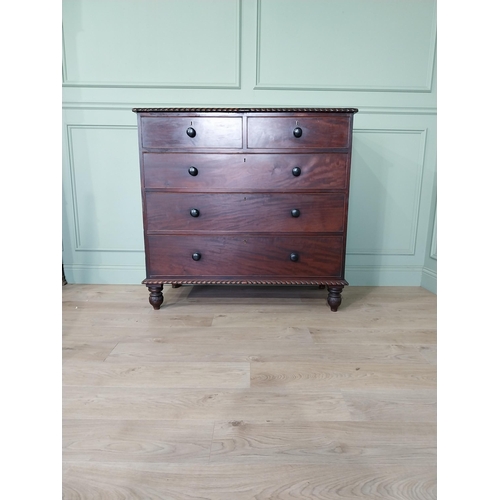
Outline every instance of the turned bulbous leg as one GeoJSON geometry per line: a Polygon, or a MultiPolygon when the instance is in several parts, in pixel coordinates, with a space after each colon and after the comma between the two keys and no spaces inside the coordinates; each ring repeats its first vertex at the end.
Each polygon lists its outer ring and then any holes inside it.
{"type": "Polygon", "coordinates": [[[163,285],[156,285],[154,286],[148,286],[148,289],[150,293],[149,301],[155,310],[159,310],[161,305],[162,304],[164,299],[162,291],[163,289],[163,285]]]}
{"type": "Polygon", "coordinates": [[[344,287],[342,286],[327,286],[328,292],[327,301],[331,309],[331,311],[336,312],[342,301],[341,294],[344,287]]]}

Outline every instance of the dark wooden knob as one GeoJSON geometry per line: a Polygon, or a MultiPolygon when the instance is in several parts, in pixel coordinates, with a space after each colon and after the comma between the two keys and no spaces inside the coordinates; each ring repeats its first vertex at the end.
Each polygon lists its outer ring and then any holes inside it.
{"type": "Polygon", "coordinates": [[[193,260],[198,261],[201,259],[201,253],[200,253],[197,252],[192,254],[192,258],[193,260]]]}
{"type": "Polygon", "coordinates": [[[300,210],[298,209],[292,209],[291,212],[292,217],[296,218],[300,216],[300,210]]]}
{"type": "Polygon", "coordinates": [[[293,135],[297,138],[301,137],[302,135],[302,129],[300,127],[296,127],[293,131],[293,135]]]}
{"type": "Polygon", "coordinates": [[[299,256],[298,253],[292,252],[290,255],[290,260],[294,262],[297,262],[299,260],[299,256]]]}
{"type": "Polygon", "coordinates": [[[194,208],[190,210],[190,215],[193,217],[198,217],[200,215],[200,211],[197,209],[194,208]]]}
{"type": "Polygon", "coordinates": [[[188,127],[186,131],[187,135],[192,138],[194,138],[196,135],[196,130],[192,127],[188,127]]]}
{"type": "Polygon", "coordinates": [[[299,167],[294,167],[292,170],[292,174],[297,177],[301,175],[301,168],[299,167]]]}
{"type": "Polygon", "coordinates": [[[191,176],[197,176],[198,174],[198,169],[196,167],[192,166],[190,167],[189,167],[188,171],[191,176]]]}

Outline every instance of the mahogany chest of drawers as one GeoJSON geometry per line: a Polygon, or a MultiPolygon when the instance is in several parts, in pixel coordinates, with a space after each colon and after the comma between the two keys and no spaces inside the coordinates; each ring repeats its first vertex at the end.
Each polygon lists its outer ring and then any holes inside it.
{"type": "Polygon", "coordinates": [[[347,283],[344,278],[353,118],[358,109],[332,108],[306,109],[281,109],[136,108],[138,123],[147,278],[143,282],[150,291],[149,300],[154,309],[159,309],[163,301],[163,284],[170,284],[175,287],[185,284],[309,285],[328,287],[327,301],[333,312],[340,306],[342,289],[347,283]]]}

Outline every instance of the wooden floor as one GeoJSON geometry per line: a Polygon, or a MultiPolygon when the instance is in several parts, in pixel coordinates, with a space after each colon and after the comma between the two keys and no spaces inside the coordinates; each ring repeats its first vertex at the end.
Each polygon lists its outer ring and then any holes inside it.
{"type": "Polygon", "coordinates": [[[380,499],[430,500],[436,498],[436,296],[419,287],[346,287],[338,313],[331,313],[326,303],[326,291],[310,287],[165,287],[165,302],[158,312],[150,307],[145,286],[67,285],[63,286],[63,499],[215,500],[380,499]]]}

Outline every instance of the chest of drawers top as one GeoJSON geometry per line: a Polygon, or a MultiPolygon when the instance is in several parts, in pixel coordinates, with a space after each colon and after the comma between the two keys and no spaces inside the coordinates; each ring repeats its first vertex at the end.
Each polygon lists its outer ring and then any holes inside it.
{"type": "Polygon", "coordinates": [[[313,150],[317,151],[346,150],[350,149],[352,115],[358,111],[354,108],[192,108],[133,108],[140,117],[140,144],[143,151],[153,150],[168,151],[202,150],[209,151],[214,149],[239,151],[272,150],[313,150]]]}

